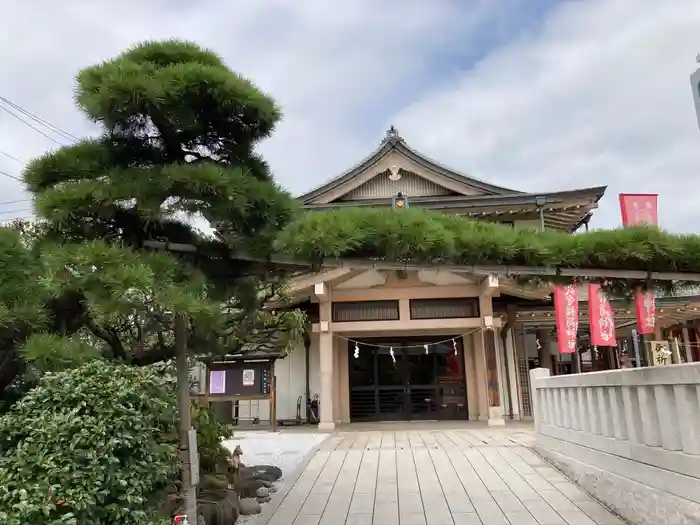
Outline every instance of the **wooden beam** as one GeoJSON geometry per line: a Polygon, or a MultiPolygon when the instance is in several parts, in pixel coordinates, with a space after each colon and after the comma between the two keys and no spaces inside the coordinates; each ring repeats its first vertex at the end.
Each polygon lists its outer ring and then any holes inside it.
{"type": "Polygon", "coordinates": [[[323,261],[323,266],[330,267],[350,267],[416,271],[422,269],[433,269],[456,273],[491,274],[508,277],[520,275],[541,276],[564,276],[590,278],[601,278],[605,277],[623,279],[649,279],[667,281],[685,281],[700,282],[700,273],[688,272],[650,272],[639,270],[591,269],[496,265],[464,265],[416,264],[382,261],[346,259],[327,259],[323,261]]]}
{"type": "Polygon", "coordinates": [[[290,284],[289,291],[292,294],[301,291],[306,288],[309,288],[319,282],[333,283],[335,281],[339,279],[356,273],[352,268],[334,268],[329,271],[323,272],[319,272],[294,278],[290,284]]]}
{"type": "MultiPolygon", "coordinates": [[[[508,277],[515,276],[564,276],[588,278],[606,278],[672,281],[679,281],[700,282],[700,273],[692,272],[650,272],[639,270],[591,269],[522,266],[492,265],[473,265],[415,264],[374,260],[338,259],[326,259],[319,265],[325,268],[371,268],[389,270],[412,270],[431,269],[447,271],[454,273],[491,274],[508,277]]],[[[240,254],[230,259],[301,268],[312,268],[318,265],[309,261],[301,261],[277,257],[268,259],[256,258],[240,254]]],[[[155,241],[144,241],[144,247],[155,249],[164,249],[177,252],[197,252],[196,247],[192,245],[178,244],[155,241]]]]}
{"type": "Polygon", "coordinates": [[[318,282],[313,285],[313,295],[312,300],[319,302],[323,302],[328,300],[329,295],[329,291],[328,287],[325,282],[318,282]]]}
{"type": "Polygon", "coordinates": [[[480,294],[488,297],[492,297],[495,295],[497,295],[500,289],[499,284],[499,279],[496,275],[490,274],[481,281],[480,286],[480,294]]]}

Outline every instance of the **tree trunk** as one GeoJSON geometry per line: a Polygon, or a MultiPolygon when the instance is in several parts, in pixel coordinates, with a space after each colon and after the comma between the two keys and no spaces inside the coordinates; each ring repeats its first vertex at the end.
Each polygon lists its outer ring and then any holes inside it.
{"type": "Polygon", "coordinates": [[[189,441],[188,433],[191,428],[190,393],[188,358],[187,342],[188,334],[186,316],[177,313],[175,321],[175,338],[178,393],[179,427],[181,474],[182,487],[181,491],[185,504],[185,513],[190,523],[197,523],[197,510],[196,487],[192,485],[190,466],[189,441]]]}

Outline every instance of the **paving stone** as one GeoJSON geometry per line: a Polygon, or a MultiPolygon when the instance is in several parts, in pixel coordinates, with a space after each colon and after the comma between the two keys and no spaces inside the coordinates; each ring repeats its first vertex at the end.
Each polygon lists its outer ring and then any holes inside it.
{"type": "Polygon", "coordinates": [[[499,507],[504,512],[521,512],[526,510],[522,502],[517,498],[515,494],[509,491],[493,491],[492,495],[499,507]]]}
{"type": "Polygon", "coordinates": [[[465,490],[460,491],[455,491],[445,492],[445,496],[451,512],[454,514],[471,513],[475,512],[474,506],[468,496],[465,490]]]}
{"type": "Polygon", "coordinates": [[[540,525],[537,521],[529,512],[525,511],[520,511],[516,512],[506,512],[506,517],[511,525],[540,525]]]}
{"type": "Polygon", "coordinates": [[[455,525],[485,525],[481,520],[476,513],[453,513],[452,518],[455,525]]]}
{"type": "Polygon", "coordinates": [[[561,516],[567,525],[599,525],[583,512],[579,511],[580,512],[571,512],[561,513],[561,516]]]}
{"type": "Polygon", "coordinates": [[[310,515],[299,515],[293,523],[293,525],[318,525],[321,518],[321,514],[315,515],[310,515]]]}
{"type": "Polygon", "coordinates": [[[372,525],[373,521],[372,514],[348,514],[345,523],[347,525],[372,525]]]}
{"type": "Polygon", "coordinates": [[[477,513],[484,524],[493,525],[510,525],[504,513],[496,503],[484,502],[474,502],[475,508],[477,513]]]}
{"type": "Polygon", "coordinates": [[[324,511],[329,498],[327,495],[318,495],[313,493],[307,497],[301,508],[301,514],[319,515],[323,514],[324,511]]]}
{"type": "Polygon", "coordinates": [[[546,502],[542,501],[543,502],[526,502],[525,505],[527,509],[534,517],[540,525],[565,525],[564,521],[558,513],[546,502]]]}
{"type": "Polygon", "coordinates": [[[531,432],[526,430],[491,429],[475,426],[473,430],[427,430],[411,425],[408,430],[341,432],[327,438],[281,503],[267,525],[525,525],[622,525],[619,520],[530,450],[531,432]]]}
{"type": "Polygon", "coordinates": [[[412,514],[400,515],[400,525],[426,525],[426,521],[424,513],[416,513],[412,514]]]}
{"type": "Polygon", "coordinates": [[[352,498],[349,513],[353,514],[358,513],[367,513],[372,514],[374,510],[374,504],[375,496],[372,494],[355,494],[352,498]]]}
{"type": "Polygon", "coordinates": [[[588,502],[577,502],[577,506],[586,514],[598,525],[620,525],[622,522],[616,517],[601,505],[592,500],[588,502]]]}

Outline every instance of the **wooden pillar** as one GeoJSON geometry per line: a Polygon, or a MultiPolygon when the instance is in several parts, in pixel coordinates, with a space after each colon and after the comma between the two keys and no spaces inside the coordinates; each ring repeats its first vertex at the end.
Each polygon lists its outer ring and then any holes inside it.
{"type": "Polygon", "coordinates": [[[476,360],[476,334],[463,335],[463,352],[466,382],[468,415],[469,420],[479,420],[479,402],[478,387],[479,377],[477,373],[476,360]]]}
{"type": "Polygon", "coordinates": [[[335,385],[336,379],[335,366],[335,352],[332,328],[332,305],[330,297],[330,291],[324,283],[319,283],[314,286],[314,294],[319,302],[319,321],[318,325],[319,341],[320,383],[320,421],[318,426],[319,430],[329,432],[335,429],[334,407],[336,403],[335,398],[335,385]]]}
{"type": "Polygon", "coordinates": [[[549,370],[551,375],[555,375],[552,369],[553,362],[550,347],[550,331],[547,329],[540,329],[536,331],[536,336],[539,343],[538,354],[540,368],[545,368],[549,370]]]}
{"type": "Polygon", "coordinates": [[[687,323],[684,323],[682,330],[683,347],[686,358],[686,362],[690,363],[693,362],[693,356],[691,344],[688,327],[687,328],[687,323]]]}
{"type": "Polygon", "coordinates": [[[492,301],[493,295],[499,292],[498,278],[492,276],[485,278],[481,285],[479,300],[480,313],[482,320],[482,327],[481,331],[486,372],[486,393],[488,409],[488,426],[504,426],[503,409],[500,390],[500,383],[499,364],[497,354],[496,333],[495,335],[492,301]]]}

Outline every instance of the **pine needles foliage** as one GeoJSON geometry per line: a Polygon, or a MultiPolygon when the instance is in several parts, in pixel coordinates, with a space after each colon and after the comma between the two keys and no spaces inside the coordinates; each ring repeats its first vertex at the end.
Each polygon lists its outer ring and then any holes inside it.
{"type": "Polygon", "coordinates": [[[653,227],[634,227],[595,231],[572,235],[560,232],[513,228],[505,225],[419,209],[363,209],[355,208],[303,214],[285,228],[278,237],[276,247],[279,252],[299,259],[319,262],[327,258],[367,259],[418,264],[533,266],[538,267],[637,270],[652,272],[677,272],[700,273],[700,235],[681,235],[669,233],[653,227]]]}

